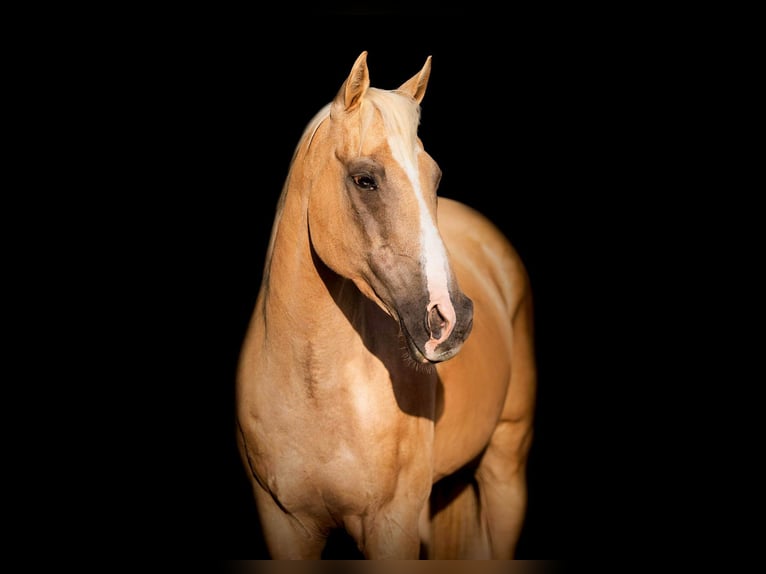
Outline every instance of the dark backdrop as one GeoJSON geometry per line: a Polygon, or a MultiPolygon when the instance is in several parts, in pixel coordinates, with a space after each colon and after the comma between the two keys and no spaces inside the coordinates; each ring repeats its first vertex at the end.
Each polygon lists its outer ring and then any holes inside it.
{"type": "Polygon", "coordinates": [[[444,172],[439,194],[464,201],[487,214],[512,240],[529,270],[535,300],[539,386],[535,436],[529,466],[529,509],[518,551],[519,559],[558,559],[601,551],[616,509],[607,498],[617,479],[610,465],[613,440],[607,428],[622,412],[603,382],[619,381],[623,371],[615,357],[611,319],[627,320],[615,294],[623,280],[610,272],[621,251],[614,237],[642,175],[625,158],[625,134],[641,122],[641,110],[626,106],[636,95],[631,76],[641,71],[633,50],[620,44],[620,21],[607,31],[574,25],[567,14],[494,13],[443,14],[441,20],[425,10],[336,10],[295,20],[248,15],[163,14],[161,20],[120,32],[121,42],[101,61],[98,110],[106,110],[97,134],[110,132],[97,156],[119,184],[105,191],[114,206],[102,225],[120,239],[114,253],[129,264],[113,270],[122,292],[113,315],[128,334],[121,339],[120,368],[129,380],[123,391],[135,408],[111,426],[129,439],[110,475],[125,479],[125,511],[141,513],[135,539],[143,547],[156,545],[183,554],[239,558],[264,558],[252,497],[234,442],[234,375],[239,348],[256,296],[275,207],[295,144],[313,113],[333,98],[361,50],[367,50],[372,86],[393,89],[420,70],[428,54],[433,57],[431,78],[422,107],[420,138],[444,172]]]}

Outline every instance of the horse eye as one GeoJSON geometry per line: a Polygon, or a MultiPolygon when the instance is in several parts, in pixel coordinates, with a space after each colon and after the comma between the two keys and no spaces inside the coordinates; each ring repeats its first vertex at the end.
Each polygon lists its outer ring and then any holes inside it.
{"type": "Polygon", "coordinates": [[[378,184],[374,177],[367,175],[356,175],[351,177],[355,185],[361,189],[369,191],[373,191],[378,189],[378,184]]]}

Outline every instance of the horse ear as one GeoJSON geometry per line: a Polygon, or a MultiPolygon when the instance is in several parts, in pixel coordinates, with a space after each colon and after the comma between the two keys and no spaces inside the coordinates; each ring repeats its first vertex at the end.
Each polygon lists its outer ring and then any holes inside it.
{"type": "Polygon", "coordinates": [[[369,73],[366,61],[367,55],[367,51],[363,51],[358,57],[355,62],[348,77],[344,82],[335,99],[335,104],[341,106],[346,112],[359,105],[360,102],[370,85],[369,73]]]}
{"type": "Polygon", "coordinates": [[[421,103],[425,93],[429,78],[431,69],[431,61],[432,57],[429,54],[423,67],[420,72],[401,85],[397,91],[400,91],[412,96],[418,103],[421,103]]]}

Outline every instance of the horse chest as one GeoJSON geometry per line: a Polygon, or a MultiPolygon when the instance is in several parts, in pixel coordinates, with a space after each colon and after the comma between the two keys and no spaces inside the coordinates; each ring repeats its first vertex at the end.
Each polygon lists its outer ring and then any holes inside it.
{"type": "Polygon", "coordinates": [[[415,472],[418,476],[430,473],[430,453],[433,437],[433,423],[427,419],[410,416],[400,410],[390,390],[391,382],[387,382],[389,393],[376,392],[377,382],[368,380],[366,385],[337,387],[332,394],[325,388],[315,389],[313,395],[276,406],[272,403],[267,417],[259,417],[253,428],[253,442],[258,445],[254,463],[261,482],[291,511],[317,507],[338,514],[359,513],[384,503],[391,498],[399,482],[415,472]]]}

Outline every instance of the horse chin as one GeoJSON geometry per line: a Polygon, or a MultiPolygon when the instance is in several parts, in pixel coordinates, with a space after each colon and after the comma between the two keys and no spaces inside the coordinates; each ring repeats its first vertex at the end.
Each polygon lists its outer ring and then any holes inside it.
{"type": "Polygon", "coordinates": [[[429,360],[414,343],[409,337],[405,337],[409,358],[416,363],[423,365],[434,364],[434,361],[429,360]]]}
{"type": "Polygon", "coordinates": [[[419,347],[414,340],[408,335],[406,330],[402,329],[402,333],[410,359],[419,365],[433,365],[448,360],[457,354],[462,347],[462,342],[456,345],[449,346],[445,349],[441,350],[435,349],[436,352],[430,353],[424,348],[419,347]]]}
{"type": "Polygon", "coordinates": [[[442,362],[450,359],[458,353],[462,347],[462,343],[451,346],[444,350],[428,354],[425,355],[425,359],[429,362],[434,364],[442,362]]]}

